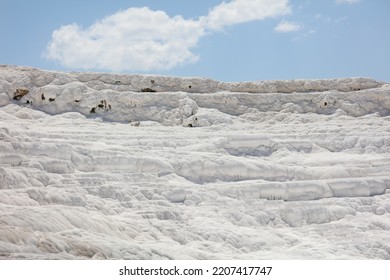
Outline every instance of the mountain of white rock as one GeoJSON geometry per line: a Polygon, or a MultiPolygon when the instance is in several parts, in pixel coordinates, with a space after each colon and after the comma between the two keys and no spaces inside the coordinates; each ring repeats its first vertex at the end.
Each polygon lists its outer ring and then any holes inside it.
{"type": "Polygon", "coordinates": [[[267,81],[229,83],[201,78],[183,78],[162,76],[95,73],[66,73],[3,65],[0,69],[0,259],[74,259],[93,258],[118,259],[390,259],[390,84],[366,78],[353,78],[318,80],[267,81]]]}

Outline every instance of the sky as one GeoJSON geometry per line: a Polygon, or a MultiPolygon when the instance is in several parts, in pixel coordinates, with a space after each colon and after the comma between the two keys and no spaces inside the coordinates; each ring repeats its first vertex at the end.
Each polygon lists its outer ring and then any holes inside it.
{"type": "Polygon", "coordinates": [[[0,64],[28,66],[50,70],[157,74],[175,76],[207,77],[224,81],[237,81],[334,78],[341,77],[369,77],[382,81],[390,82],[390,0],[180,0],[68,0],[64,1],[42,0],[0,0],[0,64]]]}

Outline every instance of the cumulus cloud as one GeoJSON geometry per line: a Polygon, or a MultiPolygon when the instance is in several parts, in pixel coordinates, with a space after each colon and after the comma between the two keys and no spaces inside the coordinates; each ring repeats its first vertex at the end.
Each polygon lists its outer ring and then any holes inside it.
{"type": "Polygon", "coordinates": [[[342,4],[346,3],[347,4],[352,4],[357,3],[361,0],[336,0],[337,5],[338,4],[342,4]]]}
{"type": "Polygon", "coordinates": [[[168,69],[181,64],[196,62],[199,58],[190,51],[204,34],[204,29],[200,21],[186,20],[179,16],[171,18],[164,11],[153,11],[147,8],[131,8],[107,17],[86,29],[82,29],[79,25],[75,24],[63,26],[53,32],[52,39],[47,48],[46,57],[50,59],[58,61],[66,67],[73,68],[94,69],[107,69],[119,71],[129,69],[146,70],[153,70],[168,69]]]}
{"type": "Polygon", "coordinates": [[[88,27],[84,28],[77,24],[65,25],[54,31],[51,39],[44,54],[47,59],[55,61],[68,68],[85,69],[98,69],[120,71],[146,71],[171,69],[180,65],[194,63],[199,60],[199,56],[193,52],[199,41],[207,32],[220,30],[227,26],[291,13],[287,0],[234,0],[228,3],[224,2],[210,10],[208,15],[195,19],[185,19],[181,16],[170,17],[163,11],[153,11],[146,7],[142,8],[131,8],[118,12],[103,19],[88,27]]]}
{"type": "Polygon", "coordinates": [[[285,33],[290,32],[294,32],[299,30],[303,27],[301,25],[293,22],[283,20],[273,29],[277,32],[285,33]]]}

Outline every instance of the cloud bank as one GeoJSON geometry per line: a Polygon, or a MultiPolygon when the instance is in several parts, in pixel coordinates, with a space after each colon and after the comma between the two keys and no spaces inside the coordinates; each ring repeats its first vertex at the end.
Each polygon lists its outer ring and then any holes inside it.
{"type": "Polygon", "coordinates": [[[86,69],[97,69],[119,71],[138,71],[167,70],[185,64],[194,63],[199,60],[199,56],[192,51],[203,36],[207,33],[221,30],[225,27],[246,22],[285,15],[291,12],[287,0],[234,0],[228,3],[224,2],[210,10],[207,16],[203,16],[197,19],[185,19],[181,16],[170,17],[163,11],[153,11],[146,7],[140,8],[131,8],[116,13],[105,18],[86,28],[83,28],[77,24],[65,25],[54,31],[51,39],[44,54],[47,59],[58,62],[66,68],[86,69]]]}

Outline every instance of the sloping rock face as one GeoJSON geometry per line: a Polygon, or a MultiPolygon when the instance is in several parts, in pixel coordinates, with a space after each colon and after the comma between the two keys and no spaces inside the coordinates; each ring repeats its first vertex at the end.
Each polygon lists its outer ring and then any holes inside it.
{"type": "Polygon", "coordinates": [[[365,78],[227,83],[207,79],[94,73],[58,73],[22,67],[1,66],[0,71],[0,259],[285,259],[390,259],[390,85],[365,78]]]}

